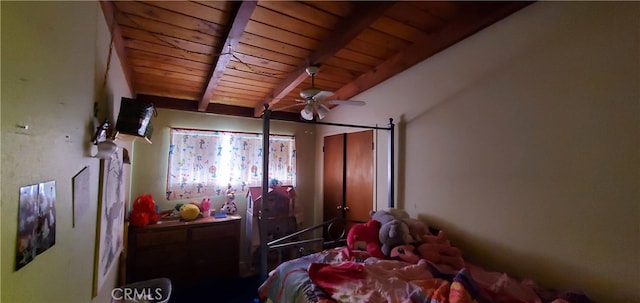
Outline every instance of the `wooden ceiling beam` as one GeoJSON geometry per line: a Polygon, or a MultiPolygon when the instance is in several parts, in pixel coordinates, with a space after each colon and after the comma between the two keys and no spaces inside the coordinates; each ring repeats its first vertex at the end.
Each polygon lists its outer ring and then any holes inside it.
{"type": "Polygon", "coordinates": [[[204,89],[198,105],[198,111],[203,112],[207,110],[211,99],[223,75],[226,68],[232,57],[232,53],[227,50],[234,50],[249,21],[251,16],[257,5],[257,1],[245,0],[238,3],[235,13],[231,17],[229,29],[223,44],[223,48],[220,55],[218,55],[208,77],[208,80],[204,89]]]}
{"type": "Polygon", "coordinates": [[[109,0],[101,0],[100,3],[101,8],[111,35],[111,40],[118,56],[125,79],[129,87],[131,95],[134,95],[136,90],[134,85],[133,76],[133,71],[131,65],[128,61],[128,57],[125,48],[125,44],[123,39],[121,30],[116,20],[115,15],[116,8],[115,8],[113,3],[109,0]]]}
{"type": "Polygon", "coordinates": [[[428,39],[423,39],[409,46],[400,52],[397,53],[368,72],[361,75],[356,79],[337,90],[331,99],[345,100],[353,97],[420,62],[456,43],[468,37],[486,27],[500,20],[533,2],[511,2],[490,13],[478,14],[472,11],[461,14],[440,30],[432,33],[428,35],[428,39]]]}
{"type": "MultiPolygon", "coordinates": [[[[143,94],[137,94],[136,100],[146,103],[151,103],[156,108],[168,109],[191,112],[203,112],[207,113],[231,116],[255,118],[251,107],[246,107],[214,103],[210,103],[204,111],[200,110],[198,101],[194,100],[158,96],[143,94]]],[[[284,112],[273,112],[271,116],[274,119],[292,121],[300,121],[300,116],[298,113],[284,112]]]]}
{"type": "Polygon", "coordinates": [[[334,55],[374,22],[386,12],[396,2],[390,1],[359,1],[354,3],[354,7],[349,16],[338,23],[335,30],[326,40],[321,42],[319,48],[314,52],[292,72],[285,77],[280,84],[275,87],[264,102],[256,105],[254,109],[256,116],[260,116],[264,110],[264,104],[268,104],[269,108],[273,106],[300,84],[307,77],[306,68],[311,65],[318,65],[334,55]]]}

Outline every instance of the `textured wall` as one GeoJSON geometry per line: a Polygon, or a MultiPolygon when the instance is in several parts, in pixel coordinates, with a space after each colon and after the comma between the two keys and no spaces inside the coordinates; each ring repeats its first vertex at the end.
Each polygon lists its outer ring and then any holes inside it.
{"type": "Polygon", "coordinates": [[[121,96],[129,93],[124,83],[117,58],[113,59],[105,95],[100,93],[107,57],[109,40],[108,31],[97,2],[12,2],[2,1],[1,6],[2,20],[2,126],[1,139],[2,161],[2,237],[1,302],[109,302],[111,289],[116,285],[117,271],[112,271],[96,298],[92,300],[92,291],[100,161],[89,157],[89,143],[93,130],[92,117],[95,100],[100,102],[103,115],[107,115],[107,109],[114,110],[113,95],[121,96]],[[18,271],[14,271],[17,230],[19,187],[52,180],[56,182],[56,244],[18,271]],[[72,226],[72,179],[84,166],[89,166],[90,178],[90,199],[88,212],[72,226]],[[16,125],[30,125],[26,131],[16,125]]]}

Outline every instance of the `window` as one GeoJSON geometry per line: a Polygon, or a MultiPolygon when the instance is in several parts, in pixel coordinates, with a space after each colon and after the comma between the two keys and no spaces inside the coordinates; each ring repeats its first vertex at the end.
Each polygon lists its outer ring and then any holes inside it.
{"type": "MultiPolygon", "coordinates": [[[[262,159],[263,155],[262,134],[180,129],[172,128],[170,134],[169,162],[167,180],[167,199],[187,199],[206,196],[210,197],[223,195],[229,184],[236,191],[245,191],[247,186],[262,186],[262,159]]],[[[295,140],[294,136],[269,135],[269,180],[275,180],[284,185],[295,185],[296,169],[295,160],[295,140]]]]}

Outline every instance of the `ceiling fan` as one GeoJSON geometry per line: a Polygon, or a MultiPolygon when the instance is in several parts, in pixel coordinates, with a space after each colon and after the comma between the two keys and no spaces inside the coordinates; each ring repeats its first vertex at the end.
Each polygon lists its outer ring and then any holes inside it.
{"type": "Polygon", "coordinates": [[[300,106],[304,105],[304,108],[299,112],[304,120],[313,120],[315,112],[320,120],[322,119],[327,115],[330,110],[325,104],[343,105],[354,105],[361,106],[365,104],[365,101],[347,100],[329,100],[334,94],[333,92],[319,89],[315,87],[315,76],[319,70],[319,66],[310,66],[306,68],[307,74],[311,76],[311,87],[303,90],[299,93],[302,99],[296,99],[296,104],[291,105],[278,109],[280,110],[296,106],[300,106]]]}

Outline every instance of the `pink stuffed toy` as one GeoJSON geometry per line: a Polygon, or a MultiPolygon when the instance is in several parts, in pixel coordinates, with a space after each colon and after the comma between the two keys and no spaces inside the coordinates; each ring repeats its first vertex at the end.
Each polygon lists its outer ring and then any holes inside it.
{"type": "Polygon", "coordinates": [[[417,246],[418,253],[422,258],[433,263],[437,265],[442,265],[450,267],[451,269],[458,270],[465,266],[464,261],[461,255],[461,251],[457,248],[449,245],[437,243],[424,243],[417,246]]]}
{"type": "Polygon", "coordinates": [[[416,219],[407,219],[406,221],[409,227],[409,230],[411,235],[415,241],[426,241],[425,238],[431,234],[428,227],[423,221],[416,219]]]}
{"type": "Polygon", "coordinates": [[[416,263],[420,259],[424,259],[434,264],[444,267],[445,269],[458,270],[465,266],[461,251],[457,248],[450,245],[449,241],[443,231],[440,231],[437,236],[427,235],[422,238],[425,242],[414,245],[401,245],[393,248],[391,252],[390,257],[399,259],[407,262],[416,263]]]}
{"type": "Polygon", "coordinates": [[[379,230],[381,225],[379,221],[374,220],[370,220],[366,223],[358,224],[353,225],[349,230],[347,237],[347,245],[350,250],[365,250],[373,257],[380,258],[384,258],[379,240],[379,230]]]}
{"type": "Polygon", "coordinates": [[[420,260],[420,256],[418,255],[414,246],[409,244],[401,245],[397,246],[392,249],[389,257],[393,259],[398,259],[407,262],[415,264],[420,260]]]}

